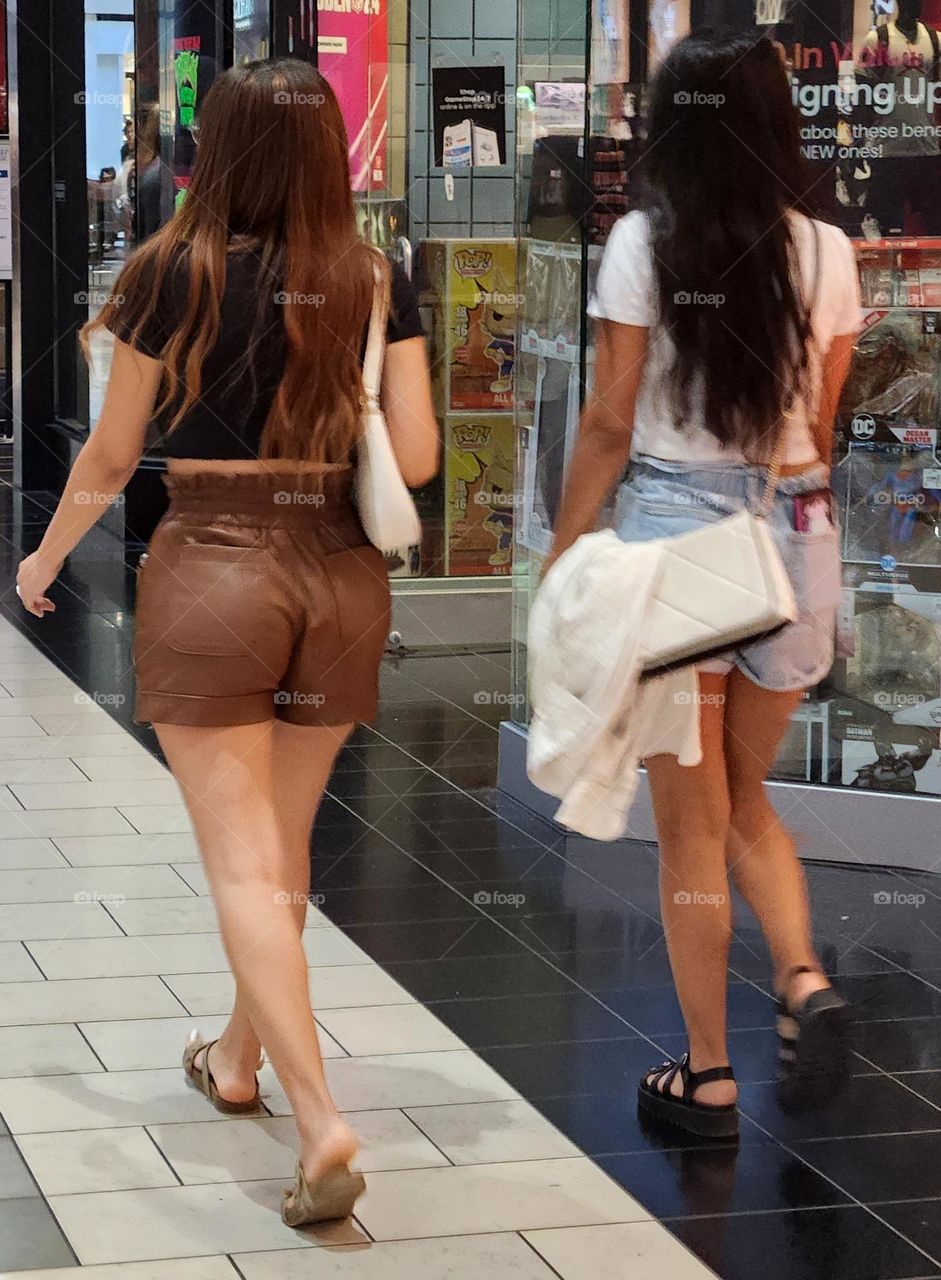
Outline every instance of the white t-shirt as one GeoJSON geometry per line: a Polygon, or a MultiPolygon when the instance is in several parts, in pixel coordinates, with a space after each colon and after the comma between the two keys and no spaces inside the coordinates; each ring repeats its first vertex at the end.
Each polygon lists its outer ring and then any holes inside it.
{"type": "MultiPolygon", "coordinates": [[[[651,329],[649,351],[636,401],[631,455],[648,455],[672,461],[743,463],[745,459],[738,450],[725,447],[704,427],[701,396],[691,395],[690,416],[678,430],[666,380],[676,351],[670,335],[658,326],[658,292],[647,215],[635,210],[619,220],[610,234],[588,312],[594,317],[651,329]]],[[[840,229],[793,212],[790,216],[806,299],[814,298],[811,320],[817,353],[825,354],[835,336],[857,333],[861,326],[860,286],[853,245],[840,229]],[[814,292],[814,273],[819,270],[819,279],[814,292]],[[814,224],[820,249],[815,248],[814,224]]],[[[819,455],[811,431],[820,391],[819,365],[812,352],[811,391],[789,414],[784,429],[784,464],[798,465],[815,461],[819,455]]]]}

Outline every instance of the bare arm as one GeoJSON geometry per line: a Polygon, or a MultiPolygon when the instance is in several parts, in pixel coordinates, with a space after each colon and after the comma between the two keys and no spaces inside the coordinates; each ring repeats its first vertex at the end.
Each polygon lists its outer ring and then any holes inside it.
{"type": "Polygon", "coordinates": [[[813,435],[821,460],[829,466],[831,462],[833,451],[833,429],[842,392],[849,371],[857,335],[848,334],[835,337],[824,356],[822,364],[822,384],[817,418],[813,425],[813,435]]]}
{"type": "Polygon", "coordinates": [[[143,355],[120,340],[116,339],[107,391],[100,418],[77,457],[53,517],[37,550],[20,563],[17,583],[23,605],[38,617],[55,608],[45,593],[58,574],[64,560],[125,487],[135,471],[143,451],[146,428],[152,416],[161,378],[162,363],[143,355]]]}
{"type": "Polygon", "coordinates": [[[439,432],[433,406],[430,375],[424,337],[415,337],[391,344],[386,348],[381,397],[394,452],[405,483],[412,487],[418,487],[428,482],[438,472],[440,456],[439,432]]]}
{"type": "Polygon", "coordinates": [[[551,553],[546,563],[546,569],[583,534],[595,528],[602,507],[623,474],[630,455],[636,398],[647,357],[649,332],[647,328],[599,320],[597,327],[597,351],[593,392],[583,412],[555,528],[551,553]]]}

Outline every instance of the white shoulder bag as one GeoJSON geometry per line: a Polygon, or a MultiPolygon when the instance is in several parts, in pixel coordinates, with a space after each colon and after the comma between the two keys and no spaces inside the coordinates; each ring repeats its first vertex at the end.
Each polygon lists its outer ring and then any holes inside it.
{"type": "Polygon", "coordinates": [[[758,512],[744,511],[661,542],[662,568],[644,623],[644,678],[705,660],[732,647],[770,634],[797,617],[797,607],[792,586],[767,524],[780,472],[783,445],[779,434],[758,512]]]}
{"type": "MultiPolygon", "coordinates": [[[[768,517],[772,509],[784,455],[784,419],[778,425],[776,443],[768,467],[764,491],[756,513],[746,509],[731,516],[660,542],[663,569],[645,621],[643,678],[706,660],[738,645],[770,635],[799,616],[791,582],[769,528],[768,517]]],[[[815,262],[813,290],[808,310],[812,316],[820,277],[820,236],[814,225],[815,262]]]]}
{"type": "Polygon", "coordinates": [[[377,261],[374,298],[363,368],[363,379],[366,402],[362,435],[358,439],[354,498],[364,529],[371,543],[384,553],[404,549],[421,541],[422,529],[415,503],[404,481],[394,454],[385,417],[380,405],[380,394],[390,300],[388,272],[377,261]]]}

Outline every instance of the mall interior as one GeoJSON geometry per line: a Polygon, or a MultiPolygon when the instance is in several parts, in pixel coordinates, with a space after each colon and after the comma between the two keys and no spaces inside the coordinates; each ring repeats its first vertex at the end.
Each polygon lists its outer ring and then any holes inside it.
{"type": "MultiPolygon", "coordinates": [[[[5,0],[0,28],[0,528],[0,1275],[84,1267],[95,1280],[264,1280],[312,1275],[377,1280],[706,1280],[941,1280],[941,153],[930,129],[906,128],[868,159],[829,88],[868,73],[861,53],[896,16],[894,0],[314,0],[5,0]],[[652,1131],[635,1109],[639,1073],[685,1047],[658,906],[656,839],[643,783],[627,838],[604,845],[566,831],[526,776],[527,623],[595,355],[586,306],[609,230],[631,206],[647,80],[674,39],[718,21],[779,39],[788,54],[807,158],[819,166],[822,212],[855,242],[866,318],[834,429],[834,486],[842,521],[843,588],[834,669],[796,711],[769,788],[804,857],[820,956],[853,1010],[851,1076],[827,1109],[791,1115],[777,1105],[772,967],[756,919],[736,901],[728,1005],[742,1123],[738,1144],[652,1131]],[[54,590],[57,610],[40,621],[20,609],[14,590],[18,561],[36,545],[102,402],[113,339],[97,333],[89,366],[76,335],[109,297],[127,256],[186,199],[200,102],[220,69],[287,53],[319,65],[344,109],[361,234],[409,273],[419,293],[444,448],[441,474],[418,494],[423,541],[386,557],[394,598],[377,720],[356,730],[329,784],[312,839],[313,899],[304,938],[328,1082],[360,1135],[368,1192],[349,1221],[295,1232],[277,1214],[294,1163],[291,1107],[269,1065],[261,1071],[262,1114],[223,1121],[180,1079],[179,1049],[192,1025],[218,1035],[234,992],[191,825],[150,728],[132,723],[132,641],[137,563],[166,503],[160,445],[148,448],[126,492],[69,558],[54,590]]],[[[922,0],[924,30],[941,30],[941,0],[922,0]]],[[[941,82],[936,36],[924,76],[941,82]]]]}

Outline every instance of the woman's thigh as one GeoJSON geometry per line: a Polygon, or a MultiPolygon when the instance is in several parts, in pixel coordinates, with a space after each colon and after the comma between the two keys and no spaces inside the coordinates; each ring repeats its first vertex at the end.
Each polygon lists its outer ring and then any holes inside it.
{"type": "Polygon", "coordinates": [[[353,726],[301,726],[273,720],[264,723],[214,728],[158,724],[154,727],[169,764],[182,790],[206,860],[222,860],[229,873],[280,875],[294,862],[299,851],[305,856],[312,822],[338,753],[353,726]]]}
{"type": "Polygon", "coordinates": [[[722,834],[727,827],[729,808],[725,758],[723,748],[727,676],[700,672],[699,685],[702,762],[694,767],[680,766],[675,755],[656,755],[645,760],[662,853],[665,845],[722,834]]]}
{"type": "Polygon", "coordinates": [[[790,721],[803,696],[803,691],[774,692],[757,685],[736,668],[728,677],[724,737],[724,750],[729,792],[733,805],[761,793],[761,789],[773,767],[790,721]]]}

